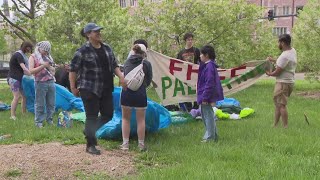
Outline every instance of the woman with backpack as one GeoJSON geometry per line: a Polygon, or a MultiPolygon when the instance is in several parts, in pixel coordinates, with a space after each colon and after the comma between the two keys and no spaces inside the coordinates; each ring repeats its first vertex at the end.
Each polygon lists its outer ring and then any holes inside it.
{"type": "MultiPolygon", "coordinates": [[[[141,44],[135,44],[132,49],[133,52],[126,61],[124,65],[124,73],[125,79],[128,79],[128,74],[138,66],[142,63],[143,73],[144,75],[142,84],[135,84],[131,79],[126,83],[128,83],[128,87],[122,90],[121,95],[122,117],[122,132],[123,142],[120,148],[123,150],[129,150],[130,123],[131,118],[132,110],[136,111],[137,128],[138,140],[138,147],[141,151],[145,151],[146,147],[144,142],[145,136],[145,118],[147,106],[147,97],[146,88],[150,85],[152,78],[152,68],[151,63],[146,60],[146,49],[145,45],[141,44]]],[[[138,79],[140,77],[135,77],[138,79]]]]}

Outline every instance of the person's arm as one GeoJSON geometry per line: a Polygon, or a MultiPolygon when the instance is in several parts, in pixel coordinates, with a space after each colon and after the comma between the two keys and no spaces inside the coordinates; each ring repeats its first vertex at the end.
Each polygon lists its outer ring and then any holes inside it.
{"type": "Polygon", "coordinates": [[[114,70],[115,74],[119,79],[119,81],[121,85],[123,88],[124,89],[126,89],[127,85],[124,79],[124,76],[122,72],[121,72],[119,67],[116,67],[114,70]]]}
{"type": "Polygon", "coordinates": [[[207,68],[208,66],[207,71],[205,75],[206,76],[206,80],[204,86],[204,90],[202,95],[203,97],[202,104],[207,104],[212,102],[208,102],[210,101],[210,97],[215,86],[216,86],[214,80],[214,76],[216,69],[213,69],[216,67],[210,66],[209,67],[210,63],[209,65],[208,63],[207,68]]]}
{"type": "Polygon", "coordinates": [[[194,64],[199,64],[200,58],[200,50],[198,48],[194,48],[196,49],[195,52],[194,60],[194,64]]]}
{"type": "Polygon", "coordinates": [[[70,89],[73,94],[73,95],[78,96],[79,96],[79,91],[76,86],[76,82],[77,74],[76,72],[69,72],[69,79],[70,85],[70,89]]]}
{"type": "Polygon", "coordinates": [[[25,75],[26,75],[30,76],[31,74],[29,70],[27,68],[24,63],[20,63],[20,66],[23,70],[25,75]]]}
{"type": "Polygon", "coordinates": [[[29,61],[29,70],[31,74],[35,74],[39,72],[43,69],[49,67],[50,67],[50,66],[49,62],[45,62],[41,65],[35,68],[35,66],[34,68],[35,64],[33,56],[30,56],[29,61]]]}
{"type": "Polygon", "coordinates": [[[276,71],[270,72],[266,71],[266,74],[269,76],[277,76],[284,70],[278,66],[277,66],[275,70],[276,71]]]}

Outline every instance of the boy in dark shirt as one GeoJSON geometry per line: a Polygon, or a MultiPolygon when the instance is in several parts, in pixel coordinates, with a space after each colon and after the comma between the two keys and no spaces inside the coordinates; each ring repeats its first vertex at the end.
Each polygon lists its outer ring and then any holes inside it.
{"type": "MultiPolygon", "coordinates": [[[[191,62],[195,64],[199,64],[200,57],[200,53],[199,49],[193,46],[193,39],[194,35],[191,33],[186,33],[183,38],[186,44],[185,48],[180,51],[177,56],[177,59],[179,59],[184,61],[191,62]]],[[[179,103],[180,109],[182,109],[184,111],[189,111],[192,109],[198,109],[198,105],[197,102],[194,102],[192,106],[192,102],[186,102],[184,103],[179,103]]]]}

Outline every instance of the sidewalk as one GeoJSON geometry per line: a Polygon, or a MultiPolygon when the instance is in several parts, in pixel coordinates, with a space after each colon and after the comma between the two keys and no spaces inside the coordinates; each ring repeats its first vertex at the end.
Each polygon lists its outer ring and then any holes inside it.
{"type": "Polygon", "coordinates": [[[4,83],[8,83],[7,82],[6,78],[0,78],[0,84],[4,83]]]}

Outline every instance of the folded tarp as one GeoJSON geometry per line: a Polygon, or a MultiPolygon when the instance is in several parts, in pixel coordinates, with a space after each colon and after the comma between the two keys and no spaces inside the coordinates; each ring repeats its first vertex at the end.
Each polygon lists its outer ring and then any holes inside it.
{"type": "MultiPolygon", "coordinates": [[[[56,106],[55,108],[57,112],[60,109],[67,111],[70,111],[74,109],[78,110],[82,112],[84,111],[84,107],[81,98],[77,97],[76,97],[64,87],[60,85],[56,84],[55,83],[56,91],[56,106]]],[[[27,100],[26,103],[26,107],[28,111],[34,113],[35,90],[34,87],[34,78],[31,76],[24,76],[22,82],[23,89],[27,100]]]]}

